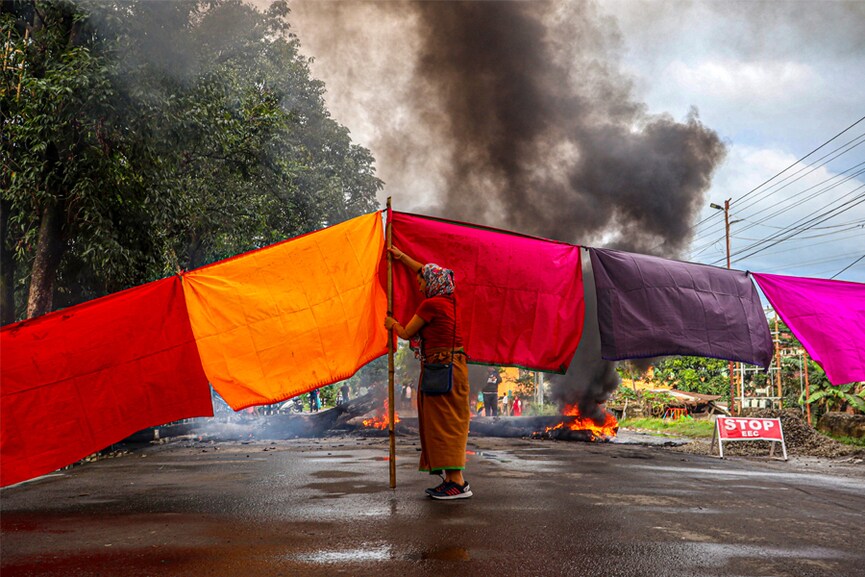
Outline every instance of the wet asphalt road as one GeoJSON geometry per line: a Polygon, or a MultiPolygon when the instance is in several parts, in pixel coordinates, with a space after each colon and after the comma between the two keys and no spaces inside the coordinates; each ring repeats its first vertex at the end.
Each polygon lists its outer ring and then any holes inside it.
{"type": "Polygon", "coordinates": [[[387,439],[350,438],[214,444],[174,442],[84,466],[0,491],[0,576],[37,576],[393,576],[406,577],[431,575],[478,576],[844,576],[865,575],[865,466],[716,458],[678,453],[661,447],[471,437],[467,475],[476,497],[465,501],[433,502],[422,493],[433,480],[416,472],[417,444],[413,438],[398,438],[397,489],[388,488],[387,439]]]}

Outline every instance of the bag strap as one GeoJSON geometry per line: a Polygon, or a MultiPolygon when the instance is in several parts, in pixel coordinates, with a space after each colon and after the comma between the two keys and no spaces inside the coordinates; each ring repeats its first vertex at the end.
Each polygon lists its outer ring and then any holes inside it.
{"type": "Polygon", "coordinates": [[[457,327],[457,320],[456,299],[456,295],[452,293],[452,298],[454,306],[453,323],[454,321],[454,332],[452,346],[452,352],[451,361],[452,363],[455,351],[455,343],[457,327]]]}

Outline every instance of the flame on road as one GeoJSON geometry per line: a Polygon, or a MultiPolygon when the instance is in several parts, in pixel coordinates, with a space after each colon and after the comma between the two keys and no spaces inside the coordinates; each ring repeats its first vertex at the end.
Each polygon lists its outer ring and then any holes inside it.
{"type": "MultiPolygon", "coordinates": [[[[388,408],[387,398],[384,402],[383,408],[379,411],[376,414],[373,418],[365,419],[362,422],[363,426],[369,428],[374,428],[380,430],[387,429],[389,425],[388,408]]],[[[395,410],[394,413],[394,423],[400,422],[398,414],[395,410]]]]}
{"type": "Polygon", "coordinates": [[[553,427],[547,427],[544,433],[549,433],[554,430],[561,429],[588,431],[592,434],[593,440],[606,440],[616,436],[618,429],[618,422],[614,415],[605,411],[605,419],[603,425],[598,425],[591,419],[581,415],[576,405],[566,405],[563,416],[568,417],[561,423],[553,427]]]}

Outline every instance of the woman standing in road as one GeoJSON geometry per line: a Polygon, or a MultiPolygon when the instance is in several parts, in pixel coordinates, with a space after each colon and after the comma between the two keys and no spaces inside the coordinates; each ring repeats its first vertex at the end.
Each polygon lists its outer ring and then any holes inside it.
{"type": "Polygon", "coordinates": [[[388,315],[385,320],[385,328],[394,330],[401,339],[409,340],[416,336],[420,336],[421,375],[424,363],[453,363],[453,384],[450,392],[439,395],[425,394],[419,381],[417,400],[421,449],[419,471],[443,475],[442,483],[425,491],[432,499],[443,500],[467,498],[472,496],[471,488],[463,475],[466,462],[466,447],[470,418],[468,377],[466,359],[456,308],[453,271],[431,263],[422,265],[393,246],[390,250],[394,258],[417,274],[418,287],[425,298],[410,321],[404,326],[388,315]]]}

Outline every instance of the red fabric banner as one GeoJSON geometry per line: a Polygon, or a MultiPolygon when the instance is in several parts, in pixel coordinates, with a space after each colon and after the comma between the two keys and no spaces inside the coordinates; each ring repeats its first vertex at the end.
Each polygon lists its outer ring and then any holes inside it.
{"type": "MultiPolygon", "coordinates": [[[[573,357],[581,338],[584,316],[584,298],[579,247],[567,244],[474,225],[398,212],[392,212],[392,236],[394,245],[422,264],[432,262],[454,271],[458,309],[466,351],[472,363],[518,366],[535,370],[564,373],[573,357]]],[[[394,317],[403,324],[411,320],[422,299],[414,274],[405,266],[394,262],[394,317]]]]}
{"type": "Polygon", "coordinates": [[[52,472],[145,428],[189,417],[213,415],[210,391],[191,330],[179,277],[175,276],[2,328],[0,342],[2,353],[2,390],[0,394],[0,487],[52,472]]]}

